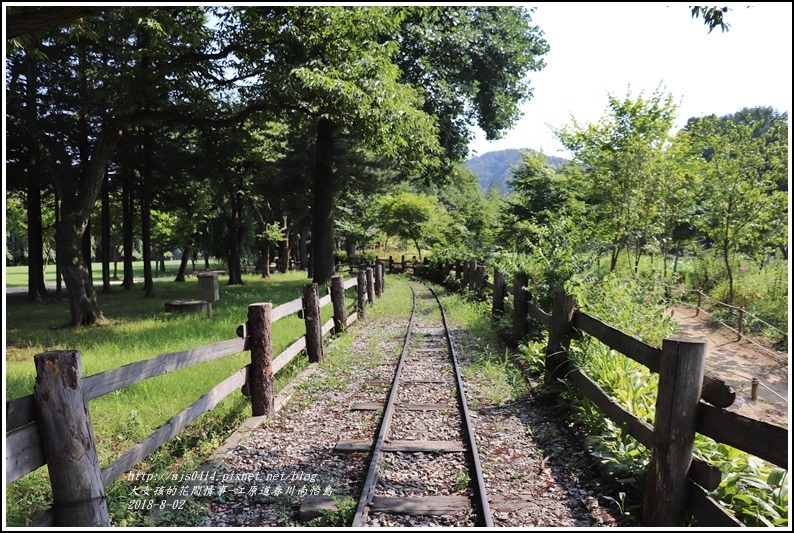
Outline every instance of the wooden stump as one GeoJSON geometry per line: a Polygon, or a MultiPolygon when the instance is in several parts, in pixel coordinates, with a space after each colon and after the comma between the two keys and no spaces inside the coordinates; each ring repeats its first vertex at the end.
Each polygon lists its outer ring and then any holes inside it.
{"type": "Polygon", "coordinates": [[[198,312],[207,310],[207,301],[203,300],[177,300],[165,302],[165,312],[198,312]]]}
{"type": "Polygon", "coordinates": [[[34,356],[34,362],[37,375],[34,387],[34,396],[37,407],[39,429],[53,494],[55,514],[55,527],[110,527],[110,522],[104,488],[87,401],[84,396],[81,357],[78,351],[43,352],[34,356]]]}

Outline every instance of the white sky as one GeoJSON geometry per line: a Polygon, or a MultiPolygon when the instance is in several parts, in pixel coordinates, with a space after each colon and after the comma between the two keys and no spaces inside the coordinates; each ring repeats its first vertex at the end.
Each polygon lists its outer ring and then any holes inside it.
{"type": "Polygon", "coordinates": [[[692,19],[688,3],[552,3],[540,2],[532,17],[533,23],[542,30],[550,48],[544,70],[529,75],[534,92],[533,98],[522,106],[524,117],[498,141],[487,143],[481,130],[470,146],[470,156],[511,148],[541,150],[547,155],[568,156],[551,130],[572,123],[571,116],[581,123],[595,123],[606,114],[608,93],[623,100],[630,89],[632,97],[651,96],[659,85],[679,103],[677,130],[691,117],[715,114],[720,116],[738,111],[746,107],[767,106],[790,113],[792,96],[792,3],[772,2],[753,4],[723,3],[731,8],[724,19],[731,27],[724,34],[718,26],[710,34],[702,19],[692,19]]]}

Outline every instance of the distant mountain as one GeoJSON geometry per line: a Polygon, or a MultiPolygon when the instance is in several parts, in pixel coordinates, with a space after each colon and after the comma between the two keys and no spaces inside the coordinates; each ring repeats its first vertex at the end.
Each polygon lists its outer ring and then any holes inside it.
{"type": "MultiPolygon", "coordinates": [[[[463,165],[472,171],[478,178],[478,183],[482,191],[487,191],[490,187],[495,187],[505,194],[508,190],[507,183],[508,178],[512,176],[512,168],[519,164],[522,159],[522,151],[515,149],[508,149],[490,152],[472,158],[463,165]]],[[[568,160],[554,156],[547,156],[547,164],[562,164],[568,160]]]]}

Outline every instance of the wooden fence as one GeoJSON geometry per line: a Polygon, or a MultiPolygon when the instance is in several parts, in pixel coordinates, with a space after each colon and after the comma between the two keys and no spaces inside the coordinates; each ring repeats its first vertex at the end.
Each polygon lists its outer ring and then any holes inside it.
{"type": "Polygon", "coordinates": [[[562,293],[555,295],[551,312],[546,312],[533,302],[526,274],[516,275],[511,288],[499,270],[494,269],[493,282],[487,279],[485,267],[473,261],[446,263],[447,273],[454,271],[461,285],[482,298],[490,288],[493,313],[507,313],[513,320],[513,342],[520,342],[529,332],[531,316],[549,331],[545,363],[546,381],[565,378],[599,407],[604,414],[652,452],[643,513],[644,526],[683,526],[685,510],[689,510],[701,525],[711,527],[743,526],[741,522],[707,494],[719,486],[722,474],[717,467],[692,454],[695,432],[736,448],[788,470],[789,435],[787,429],[724,410],[735,401],[735,392],[722,381],[704,373],[706,343],[680,338],[666,338],[661,347],[652,346],[630,336],[579,310],[573,297],[562,293]],[[570,340],[587,333],[610,348],[638,362],[659,375],[655,422],[652,426],[626,410],[566,355],[570,340]],[[513,298],[512,310],[506,306],[505,298],[509,293],[513,298]]]}
{"type": "Polygon", "coordinates": [[[274,412],[273,376],[304,349],[312,363],[323,359],[322,337],[332,330],[338,333],[364,315],[367,302],[373,303],[384,290],[384,265],[378,264],[360,269],[356,278],[344,282],[341,275],[333,276],[328,296],[319,297],[317,284],[306,284],[302,297],[273,308],[271,303],[249,304],[247,322],[236,329],[238,337],[179,352],[164,354],[86,377],[82,376],[81,357],[78,351],[45,352],[34,357],[37,375],[34,394],[6,403],[6,486],[46,464],[49,471],[54,503],[51,509],[38,518],[34,526],[105,527],[110,526],[104,488],[174,437],[191,422],[213,408],[231,393],[241,390],[251,396],[253,416],[268,416],[274,412]],[[250,351],[251,363],[203,394],[198,400],[170,419],[106,467],[100,469],[87,402],[149,378],[236,353],[250,351]],[[273,359],[272,353],[272,324],[280,319],[296,313],[304,318],[306,333],[273,359]],[[347,317],[344,290],[357,287],[355,311],[347,317]],[[333,318],[321,324],[320,309],[330,303],[333,307],[333,318]]]}

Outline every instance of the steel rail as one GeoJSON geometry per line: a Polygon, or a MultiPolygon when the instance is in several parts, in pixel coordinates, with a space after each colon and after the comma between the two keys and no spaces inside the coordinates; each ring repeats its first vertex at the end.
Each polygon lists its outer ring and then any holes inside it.
{"type": "Polygon", "coordinates": [[[440,308],[446,337],[453,363],[457,384],[458,394],[463,414],[463,424],[468,437],[470,458],[475,474],[477,485],[476,489],[478,509],[482,527],[494,527],[487,496],[481,463],[479,458],[474,431],[472,426],[455,348],[452,340],[444,307],[435,291],[429,285],[428,288],[435,298],[440,308]]]}
{"type": "MultiPolygon", "coordinates": [[[[373,450],[369,469],[352,523],[352,527],[362,527],[367,520],[378,480],[378,469],[383,453],[384,444],[390,429],[399,389],[399,382],[410,347],[417,309],[417,295],[412,285],[413,306],[401,354],[392,384],[392,388],[384,410],[382,420],[373,450]]],[[[441,312],[442,322],[449,353],[454,371],[463,427],[467,442],[468,459],[473,471],[476,486],[471,487],[475,495],[472,499],[473,506],[477,513],[479,526],[494,527],[487,496],[481,464],[479,457],[456,352],[452,339],[445,310],[438,295],[431,287],[426,286],[434,297],[441,312]]]]}
{"type": "Polygon", "coordinates": [[[388,434],[397,397],[398,384],[406,356],[408,352],[416,314],[417,302],[415,290],[411,287],[413,298],[413,307],[405,337],[403,348],[395,374],[389,396],[373,451],[369,470],[353,520],[352,527],[362,527],[367,518],[369,506],[372,502],[378,478],[378,467],[383,451],[384,440],[388,434]]]}

